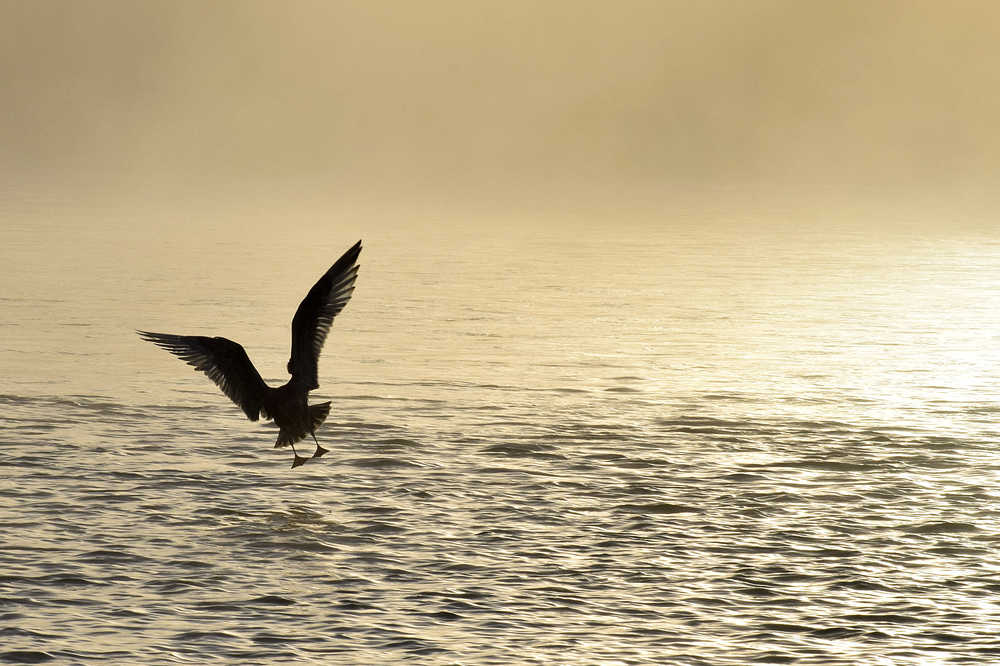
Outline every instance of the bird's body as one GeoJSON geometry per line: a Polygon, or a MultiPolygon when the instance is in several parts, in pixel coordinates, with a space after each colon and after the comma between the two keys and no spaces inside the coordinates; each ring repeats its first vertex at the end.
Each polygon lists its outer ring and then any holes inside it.
{"type": "Polygon", "coordinates": [[[315,284],[300,304],[293,319],[291,353],[287,368],[292,378],[278,389],[267,386],[240,344],[222,337],[186,336],[138,331],[141,337],[173,353],[210,377],[231,400],[242,408],[249,419],[255,421],[260,417],[273,420],[280,428],[275,447],[292,446],[294,456],[292,468],[307,461],[296,453],[293,444],[311,435],[318,446],[312,457],[318,457],[327,452],[316,442],[315,431],[324,421],[330,411],[330,402],[309,406],[308,393],[318,387],[318,359],[333,319],[344,307],[352,294],[358,271],[357,259],[361,250],[361,240],[342,256],[315,284]]]}

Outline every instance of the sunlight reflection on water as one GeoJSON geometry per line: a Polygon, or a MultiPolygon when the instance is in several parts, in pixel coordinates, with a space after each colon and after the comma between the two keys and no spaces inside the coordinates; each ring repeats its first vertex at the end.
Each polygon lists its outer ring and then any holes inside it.
{"type": "Polygon", "coordinates": [[[671,233],[648,230],[641,242],[622,233],[530,230],[419,234],[385,230],[329,232],[328,244],[304,249],[280,235],[209,232],[197,242],[167,230],[156,253],[145,234],[115,226],[78,233],[52,223],[39,229],[13,225],[0,232],[11,255],[2,321],[4,481],[0,482],[0,521],[8,533],[0,585],[6,649],[36,660],[203,661],[208,655],[230,662],[378,663],[418,659],[423,663],[928,663],[941,659],[990,661],[1000,652],[995,526],[1000,513],[996,440],[1000,244],[974,239],[786,231],[748,239],[691,228],[671,233]],[[245,420],[206,379],[134,337],[133,328],[225,335],[241,341],[265,377],[282,379],[290,316],[304,289],[338,252],[363,234],[366,242],[357,293],[331,332],[313,401],[333,399],[334,410],[320,437],[332,454],[291,472],[287,452],[271,450],[274,430],[245,420]]]}

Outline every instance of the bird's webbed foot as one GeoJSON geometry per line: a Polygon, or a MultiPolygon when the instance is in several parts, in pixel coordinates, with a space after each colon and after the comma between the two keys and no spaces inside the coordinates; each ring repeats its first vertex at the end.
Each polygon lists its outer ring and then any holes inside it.
{"type": "Polygon", "coordinates": [[[305,463],[308,459],[304,457],[298,455],[297,451],[294,446],[294,444],[290,444],[293,451],[293,456],[294,456],[291,468],[295,469],[294,468],[301,465],[305,463]]]}

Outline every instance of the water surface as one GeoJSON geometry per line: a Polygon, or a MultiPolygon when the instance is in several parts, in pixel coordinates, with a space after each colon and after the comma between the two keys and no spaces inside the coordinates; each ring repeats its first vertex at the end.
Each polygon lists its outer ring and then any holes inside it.
{"type": "Polygon", "coordinates": [[[255,221],[98,218],[73,211],[10,211],[1,230],[0,363],[6,377],[0,400],[0,525],[0,661],[11,663],[617,663],[739,664],[984,663],[1000,655],[1000,567],[997,563],[998,476],[1000,239],[982,234],[796,230],[795,226],[635,226],[389,227],[359,222],[308,220],[276,229],[255,221]],[[313,402],[333,400],[334,410],[318,437],[331,454],[292,471],[289,452],[271,449],[276,430],[250,422],[208,380],[133,334],[134,329],[228,336],[242,343],[266,379],[283,383],[291,314],[309,286],[358,236],[366,239],[357,291],[330,333],[313,402]]]}

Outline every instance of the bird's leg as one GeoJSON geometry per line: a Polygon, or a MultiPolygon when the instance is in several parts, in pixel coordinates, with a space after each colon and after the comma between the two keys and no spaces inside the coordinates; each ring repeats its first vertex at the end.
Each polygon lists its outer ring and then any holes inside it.
{"type": "Polygon", "coordinates": [[[294,468],[303,464],[307,461],[307,458],[302,457],[298,455],[293,444],[290,443],[291,447],[293,451],[294,458],[292,463],[291,468],[294,468]]]}
{"type": "Polygon", "coordinates": [[[316,439],[314,431],[310,431],[316,445],[316,450],[312,456],[314,458],[320,457],[326,453],[328,453],[328,450],[323,448],[318,444],[318,440],[316,439]]]}

